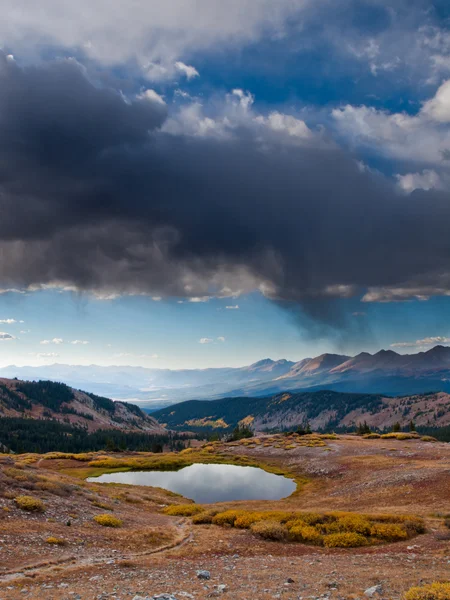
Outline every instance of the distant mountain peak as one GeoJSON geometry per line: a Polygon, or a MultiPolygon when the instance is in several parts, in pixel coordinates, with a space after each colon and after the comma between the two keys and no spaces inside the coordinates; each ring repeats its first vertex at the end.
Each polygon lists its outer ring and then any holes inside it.
{"type": "Polygon", "coordinates": [[[425,354],[430,355],[439,355],[450,354],[450,347],[441,345],[437,345],[425,352],[425,354]]]}
{"type": "Polygon", "coordinates": [[[274,364],[276,362],[275,361],[269,358],[265,358],[250,365],[250,368],[255,368],[262,367],[274,364]]]}
{"type": "Polygon", "coordinates": [[[389,349],[389,350],[382,349],[373,355],[375,357],[396,357],[401,356],[396,352],[394,351],[389,349]]]}

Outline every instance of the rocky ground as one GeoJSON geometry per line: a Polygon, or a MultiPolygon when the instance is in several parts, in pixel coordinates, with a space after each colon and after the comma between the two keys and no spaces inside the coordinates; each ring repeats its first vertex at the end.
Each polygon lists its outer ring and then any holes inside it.
{"type": "Polygon", "coordinates": [[[288,470],[306,479],[299,492],[280,502],[240,502],[232,505],[247,508],[367,511],[418,514],[425,518],[428,532],[411,540],[360,549],[327,549],[295,543],[268,542],[254,536],[248,530],[226,529],[211,525],[193,525],[188,518],[170,517],[161,513],[165,505],[185,501],[162,490],[129,486],[89,484],[80,478],[80,462],[72,460],[50,460],[33,457],[0,457],[0,599],[34,598],[51,599],[77,599],[202,598],[225,597],[241,600],[280,598],[285,600],[398,598],[413,584],[450,579],[450,531],[444,524],[444,515],[450,514],[450,445],[412,440],[362,440],[347,436],[324,441],[325,446],[310,447],[277,435],[231,445],[216,444],[208,453],[231,457],[241,455],[288,470]],[[26,513],[16,506],[14,499],[19,493],[41,498],[47,507],[44,513],[26,513]],[[123,520],[123,527],[116,529],[102,527],[93,521],[94,515],[109,513],[123,520]],[[50,536],[63,541],[63,545],[47,543],[50,536]]]}

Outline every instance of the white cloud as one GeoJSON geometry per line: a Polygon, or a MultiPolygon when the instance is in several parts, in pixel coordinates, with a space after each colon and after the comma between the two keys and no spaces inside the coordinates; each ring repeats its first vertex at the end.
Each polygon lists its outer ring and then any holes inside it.
{"type": "Polygon", "coordinates": [[[204,337],[199,340],[200,345],[201,344],[211,344],[217,342],[222,343],[226,341],[226,338],[222,336],[220,336],[216,338],[217,339],[204,337]]]}
{"type": "Polygon", "coordinates": [[[63,343],[64,341],[63,339],[59,338],[54,338],[51,340],[42,340],[40,343],[40,344],[45,345],[54,344],[59,345],[63,343]]]}
{"type": "Polygon", "coordinates": [[[39,358],[47,358],[45,359],[51,358],[55,358],[59,357],[59,354],[55,353],[39,353],[35,355],[39,358]]]}
{"type": "Polygon", "coordinates": [[[397,342],[390,345],[393,348],[413,348],[430,346],[446,344],[450,344],[450,338],[443,336],[436,336],[434,337],[429,337],[417,340],[413,342],[397,342]]]}
{"type": "Polygon", "coordinates": [[[450,123],[450,79],[441,85],[437,91],[434,97],[429,100],[424,104],[421,112],[433,120],[443,123],[450,123]]]}
{"type": "Polygon", "coordinates": [[[89,341],[83,340],[78,340],[78,339],[70,342],[71,344],[76,345],[85,345],[89,344],[89,341]]]}
{"type": "Polygon", "coordinates": [[[175,61],[175,69],[179,72],[185,75],[188,80],[192,79],[196,77],[199,77],[199,73],[195,67],[187,65],[181,61],[177,61],[176,63],[175,61]]]}
{"type": "Polygon", "coordinates": [[[8,333],[4,332],[0,332],[0,341],[5,341],[9,340],[16,339],[15,337],[8,333]]]}
{"type": "MultiPolygon", "coordinates": [[[[347,105],[333,110],[331,114],[338,132],[354,146],[376,149],[382,154],[390,158],[420,162],[426,165],[431,165],[444,168],[443,159],[448,153],[450,148],[450,80],[443,83],[437,90],[433,97],[423,104],[422,108],[414,115],[405,112],[397,113],[392,113],[372,107],[347,105]]],[[[404,186],[411,187],[411,177],[407,174],[396,176],[399,178],[406,177],[404,186]]]]}
{"type": "Polygon", "coordinates": [[[255,99],[254,95],[247,91],[237,88],[232,90],[231,94],[231,98],[234,97],[238,99],[238,103],[240,107],[242,107],[246,111],[250,109],[253,104],[255,99]]]}
{"type": "MultiPolygon", "coordinates": [[[[0,324],[14,324],[18,322],[14,319],[8,318],[10,319],[0,319],[0,324]]],[[[23,322],[22,320],[21,322],[23,322]]]]}
{"type": "Polygon", "coordinates": [[[139,98],[144,99],[164,105],[166,105],[166,102],[165,102],[163,97],[154,90],[152,89],[148,89],[143,92],[143,93],[139,95],[139,98]]]}
{"type": "Polygon", "coordinates": [[[369,287],[362,299],[362,302],[379,302],[383,303],[390,302],[402,302],[415,299],[416,300],[425,301],[434,296],[450,296],[450,287],[433,287],[425,285],[421,287],[414,286],[396,287],[369,287]]]}
{"type": "Polygon", "coordinates": [[[80,0],[76,3],[57,3],[53,0],[42,0],[38,5],[34,2],[28,2],[25,10],[18,10],[16,0],[3,0],[0,27],[1,46],[14,48],[17,54],[35,57],[41,49],[43,39],[51,46],[82,49],[91,58],[107,65],[134,63],[140,66],[144,75],[150,78],[161,78],[176,75],[175,62],[180,62],[184,56],[200,51],[218,50],[222,47],[238,48],[249,43],[255,43],[260,39],[283,34],[287,20],[309,4],[311,0],[226,0],[171,0],[167,2],[158,2],[145,0],[114,0],[113,9],[110,0],[80,0]]]}
{"type": "MultiPolygon", "coordinates": [[[[209,296],[203,296],[201,297],[193,297],[189,298],[189,302],[192,303],[202,303],[207,302],[212,298],[209,296]]],[[[182,303],[182,300],[181,302],[178,303],[182,303]]]]}
{"type": "Polygon", "coordinates": [[[228,310],[237,310],[239,309],[239,305],[232,305],[224,307],[228,310]]]}
{"type": "Polygon", "coordinates": [[[288,136],[304,140],[311,139],[314,135],[303,120],[298,119],[291,115],[285,114],[275,111],[266,116],[259,116],[255,118],[256,122],[264,125],[276,132],[288,134],[288,136]]]}
{"type": "Polygon", "coordinates": [[[162,300],[162,297],[160,296],[153,296],[151,299],[156,302],[158,302],[162,300]]]}
{"type": "Polygon", "coordinates": [[[322,127],[312,131],[304,121],[296,116],[276,111],[266,114],[260,114],[253,106],[255,98],[250,92],[237,88],[222,97],[216,97],[214,103],[207,108],[197,99],[189,103],[183,103],[163,124],[162,130],[168,134],[227,140],[238,138],[244,128],[254,135],[254,139],[262,151],[266,151],[272,145],[305,145],[319,147],[336,148],[336,143],[326,136],[322,127]]]}
{"type": "Polygon", "coordinates": [[[0,295],[7,294],[26,294],[26,290],[14,288],[0,288],[0,295]]]}
{"type": "Polygon", "coordinates": [[[403,192],[410,193],[417,189],[429,190],[432,189],[443,189],[444,186],[440,176],[436,171],[430,169],[426,169],[419,173],[410,173],[403,175],[396,175],[398,185],[403,192]]]}

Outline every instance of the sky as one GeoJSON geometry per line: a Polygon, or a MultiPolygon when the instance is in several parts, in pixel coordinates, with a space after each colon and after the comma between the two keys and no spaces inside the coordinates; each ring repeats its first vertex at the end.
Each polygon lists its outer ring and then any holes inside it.
{"type": "Polygon", "coordinates": [[[0,30],[0,366],[62,363],[184,368],[245,365],[266,357],[296,360],[326,352],[353,353],[390,348],[400,352],[414,352],[450,342],[450,78],[450,5],[442,0],[341,0],[172,0],[60,1],[2,0],[0,30]]]}

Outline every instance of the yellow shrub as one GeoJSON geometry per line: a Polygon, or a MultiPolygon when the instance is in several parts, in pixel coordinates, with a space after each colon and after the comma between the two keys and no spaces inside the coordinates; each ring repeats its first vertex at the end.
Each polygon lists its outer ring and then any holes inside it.
{"type": "Polygon", "coordinates": [[[319,531],[315,527],[307,525],[297,525],[290,528],[289,533],[291,538],[295,541],[309,543],[319,545],[323,545],[323,537],[319,531]]]}
{"type": "Polygon", "coordinates": [[[363,536],[357,533],[353,532],[349,532],[345,533],[337,533],[324,536],[323,541],[325,546],[330,548],[337,547],[356,547],[363,546],[368,544],[368,540],[363,536]]]}
{"type": "Polygon", "coordinates": [[[250,528],[252,524],[262,520],[264,516],[264,513],[252,512],[242,512],[242,514],[239,514],[235,519],[234,523],[234,527],[246,529],[250,528]]]}
{"type": "Polygon", "coordinates": [[[66,541],[60,538],[56,538],[56,537],[51,536],[46,539],[47,544],[63,546],[66,545],[66,541]]]}
{"type": "Polygon", "coordinates": [[[364,535],[369,535],[371,531],[371,522],[361,515],[347,515],[339,518],[337,523],[340,531],[345,532],[353,532],[358,533],[364,535]]]}
{"type": "Polygon", "coordinates": [[[401,440],[416,439],[420,437],[417,433],[409,432],[411,433],[401,432],[393,432],[389,433],[380,435],[382,439],[394,439],[401,440]]]}
{"type": "Polygon", "coordinates": [[[450,600],[450,582],[445,583],[443,582],[433,582],[433,583],[418,587],[411,587],[404,595],[404,600],[450,600]]]}
{"type": "Polygon", "coordinates": [[[420,439],[425,442],[436,442],[438,441],[435,437],[429,436],[422,436],[420,439]]]}
{"type": "Polygon", "coordinates": [[[267,540],[278,541],[285,541],[288,536],[288,531],[285,525],[282,524],[275,520],[262,520],[264,521],[259,521],[251,525],[251,531],[255,534],[267,540]]]}
{"type": "Polygon", "coordinates": [[[211,524],[214,516],[218,513],[214,510],[209,510],[207,511],[203,511],[194,515],[192,518],[192,523],[195,524],[211,524]]]}
{"type": "Polygon", "coordinates": [[[220,526],[224,526],[229,525],[233,526],[236,518],[240,515],[241,511],[235,510],[229,510],[218,514],[213,517],[212,523],[220,526]]]}
{"type": "Polygon", "coordinates": [[[393,524],[379,523],[375,523],[371,528],[370,535],[384,541],[396,541],[408,538],[408,534],[405,528],[400,525],[393,524]]]}
{"type": "Polygon", "coordinates": [[[323,522],[324,518],[324,514],[306,512],[304,513],[299,513],[298,516],[302,521],[309,525],[315,525],[315,524],[323,522]]]}
{"type": "Polygon", "coordinates": [[[173,516],[192,516],[201,512],[205,510],[202,506],[195,504],[185,504],[183,505],[172,505],[165,508],[163,512],[168,515],[173,516]]]}
{"type": "Polygon", "coordinates": [[[367,434],[363,435],[363,438],[366,439],[380,439],[381,437],[381,435],[377,433],[369,433],[371,434],[367,434]]]}
{"type": "Polygon", "coordinates": [[[112,527],[116,528],[121,527],[123,523],[122,520],[112,515],[108,514],[102,514],[94,517],[94,521],[103,526],[108,527],[112,527]]]}
{"type": "MultiPolygon", "coordinates": [[[[421,518],[408,515],[403,516],[386,514],[374,515],[341,512],[325,513],[301,512],[228,510],[223,512],[218,512],[213,515],[200,506],[198,515],[195,519],[195,523],[212,523],[220,526],[256,530],[261,526],[261,531],[265,531],[263,523],[267,522],[278,523],[289,534],[288,538],[294,541],[322,545],[326,539],[329,547],[348,547],[365,545],[382,541],[394,541],[406,539],[424,531],[424,523],[421,518]]],[[[198,505],[187,505],[189,509],[198,505]]]]}
{"type": "Polygon", "coordinates": [[[39,499],[31,496],[19,496],[14,499],[15,504],[21,509],[30,512],[45,512],[45,506],[43,502],[39,499]]]}

